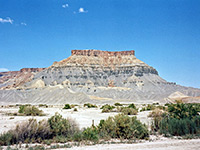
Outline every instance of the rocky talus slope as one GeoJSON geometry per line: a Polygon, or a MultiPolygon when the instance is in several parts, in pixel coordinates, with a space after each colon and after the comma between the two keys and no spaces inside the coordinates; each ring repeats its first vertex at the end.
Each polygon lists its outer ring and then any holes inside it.
{"type": "Polygon", "coordinates": [[[128,51],[114,52],[95,50],[72,50],[72,55],[66,59],[59,62],[54,62],[53,65],[37,73],[29,80],[11,90],[0,90],[0,101],[2,102],[34,103],[49,103],[53,104],[76,103],[83,103],[87,102],[98,103],[109,103],[122,102],[127,103],[131,102],[138,103],[149,103],[157,101],[157,102],[164,103],[171,94],[177,91],[191,97],[195,97],[200,96],[200,89],[190,88],[181,86],[174,83],[168,82],[159,76],[157,70],[141,61],[135,57],[135,51],[128,51]]]}

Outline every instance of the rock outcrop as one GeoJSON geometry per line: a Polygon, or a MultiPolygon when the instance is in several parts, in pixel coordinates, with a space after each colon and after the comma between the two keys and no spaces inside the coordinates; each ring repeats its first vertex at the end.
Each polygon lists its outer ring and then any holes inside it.
{"type": "Polygon", "coordinates": [[[35,74],[39,72],[44,70],[46,68],[23,68],[19,71],[14,71],[4,72],[0,72],[0,89],[8,89],[20,87],[25,83],[29,82],[30,80],[31,82],[35,74]]]}
{"type": "MultiPolygon", "coordinates": [[[[55,81],[60,84],[66,79],[70,80],[70,84],[73,86],[80,85],[85,85],[89,79],[95,86],[107,86],[112,81],[114,86],[127,86],[138,83],[138,79],[129,82],[129,77],[133,76],[136,78],[141,77],[145,74],[159,75],[158,73],[154,68],[149,66],[135,57],[135,53],[132,49],[132,51],[112,52],[96,50],[72,50],[72,55],[66,59],[59,62],[54,62],[52,66],[41,72],[34,77],[34,79],[41,78],[48,85],[53,84],[54,80],[55,81]]],[[[158,80],[161,82],[166,82],[163,80],[158,80]]]]}
{"type": "Polygon", "coordinates": [[[25,90],[12,90],[14,95],[11,97],[15,97],[15,100],[11,100],[10,95],[12,92],[8,92],[0,91],[0,102],[5,101],[5,100],[10,102],[20,100],[20,102],[27,101],[38,103],[46,101],[46,103],[67,103],[80,103],[84,102],[105,103],[125,102],[130,103],[132,102],[137,103],[151,103],[156,101],[162,103],[168,102],[168,96],[177,91],[189,97],[200,97],[200,89],[191,88],[178,85],[174,83],[168,82],[160,77],[157,70],[143,62],[135,57],[135,50],[128,51],[114,52],[95,50],[72,50],[71,56],[61,61],[52,63],[53,65],[45,69],[33,70],[35,69],[22,69],[20,73],[28,72],[29,76],[20,80],[19,81],[21,75],[15,77],[16,81],[9,85],[7,81],[3,80],[2,84],[5,84],[7,89],[11,84],[12,86],[10,87],[23,89],[25,90]],[[48,89],[50,93],[47,97],[48,89]],[[62,102],[60,99],[63,95],[62,102]],[[79,98],[75,96],[79,94],[79,98]],[[14,87],[13,83],[17,84],[14,87]]]}

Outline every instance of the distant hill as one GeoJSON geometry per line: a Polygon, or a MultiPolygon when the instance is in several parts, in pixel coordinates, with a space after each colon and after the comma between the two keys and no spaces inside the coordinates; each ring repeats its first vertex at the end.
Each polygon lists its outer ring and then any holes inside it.
{"type": "MultiPolygon", "coordinates": [[[[23,71],[0,73],[0,86],[2,90],[0,90],[0,103],[4,104],[5,102],[14,103],[45,103],[49,104],[82,103],[88,102],[97,103],[113,103],[117,102],[132,103],[130,102],[139,103],[147,103],[158,102],[163,103],[167,102],[169,96],[174,96],[172,93],[176,93],[176,96],[181,96],[186,95],[189,97],[196,97],[200,96],[200,89],[186,87],[178,85],[175,83],[168,82],[160,77],[157,70],[141,61],[135,57],[135,50],[127,51],[113,52],[97,50],[72,50],[72,55],[66,59],[59,62],[54,62],[53,65],[47,68],[35,69],[28,69],[23,71]]],[[[199,98],[195,98],[195,102],[199,102],[199,98]]]]}

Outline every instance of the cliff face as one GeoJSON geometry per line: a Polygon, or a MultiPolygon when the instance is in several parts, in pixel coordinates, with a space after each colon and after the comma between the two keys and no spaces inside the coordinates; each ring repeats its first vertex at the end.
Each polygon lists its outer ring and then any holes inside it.
{"type": "Polygon", "coordinates": [[[19,71],[14,71],[4,72],[0,72],[0,89],[9,89],[18,87],[23,85],[23,84],[32,80],[35,74],[45,69],[46,68],[23,68],[19,71]]]}
{"type": "Polygon", "coordinates": [[[111,86],[127,86],[126,84],[130,85],[130,83],[135,84],[139,81],[138,77],[140,77],[145,74],[149,74],[158,75],[158,72],[153,68],[149,66],[135,57],[135,51],[110,52],[106,51],[94,50],[72,50],[72,55],[66,59],[59,62],[54,62],[53,65],[48,68],[35,76],[34,79],[40,78],[44,81],[46,85],[50,85],[56,83],[60,84],[66,80],[69,80],[70,85],[74,86],[79,85],[86,85],[90,82],[96,86],[109,86],[111,81],[114,84],[111,86]],[[135,78],[131,77],[134,76],[135,78]]]}
{"type": "Polygon", "coordinates": [[[116,51],[112,52],[108,51],[94,50],[72,50],[71,53],[72,57],[74,55],[78,56],[79,55],[84,56],[88,56],[103,57],[109,57],[116,56],[114,57],[129,56],[127,55],[132,56],[130,55],[134,56],[135,55],[135,51],[134,50],[126,51],[120,51],[114,52],[116,51]]]}

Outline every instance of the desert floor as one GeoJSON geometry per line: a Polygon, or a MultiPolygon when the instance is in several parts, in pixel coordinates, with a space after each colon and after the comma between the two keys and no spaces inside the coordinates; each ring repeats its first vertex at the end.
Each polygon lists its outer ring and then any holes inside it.
{"type": "MultiPolygon", "coordinates": [[[[58,107],[50,108],[39,108],[39,109],[43,110],[46,115],[47,116],[9,116],[5,114],[8,113],[13,113],[18,112],[19,108],[16,107],[0,108],[0,133],[2,133],[11,129],[12,129],[18,124],[22,123],[22,122],[27,120],[30,118],[34,118],[38,120],[47,119],[54,115],[57,112],[63,116],[65,118],[71,118],[75,120],[79,125],[80,129],[85,128],[83,127],[88,127],[92,125],[92,120],[94,120],[94,124],[97,125],[98,125],[101,119],[105,119],[109,117],[110,116],[114,116],[119,113],[115,112],[109,113],[101,113],[101,109],[97,108],[86,108],[81,106],[75,107],[79,110],[76,112],[72,110],[74,109],[67,109],[69,110],[63,109],[62,108],[64,107],[58,106],[58,107]]],[[[147,116],[149,112],[147,111],[143,112],[139,112],[137,116],[142,122],[148,124],[146,125],[150,125],[150,120],[147,116]]]]}
{"type": "MultiPolygon", "coordinates": [[[[101,109],[97,108],[86,108],[82,106],[77,106],[78,111],[74,113],[73,109],[65,110],[61,108],[64,106],[59,106],[51,108],[41,108],[39,109],[43,110],[46,115],[47,116],[38,116],[34,117],[30,116],[9,116],[5,114],[8,113],[14,113],[16,112],[20,109],[16,107],[9,107],[5,108],[5,106],[0,108],[0,133],[2,133],[15,128],[16,125],[28,120],[30,118],[36,118],[38,121],[43,119],[47,119],[54,115],[56,112],[60,113],[63,117],[67,118],[71,118],[75,120],[79,125],[80,128],[88,127],[92,125],[92,120],[94,120],[94,124],[97,125],[101,119],[105,119],[109,117],[109,116],[113,116],[117,114],[116,112],[110,113],[101,113],[101,109]]],[[[151,136],[150,139],[152,140],[151,142],[147,141],[141,143],[129,144],[104,144],[89,146],[73,147],[70,149],[83,150],[113,150],[111,149],[118,150],[126,149],[143,150],[173,150],[171,149],[180,150],[200,150],[200,139],[184,140],[177,139],[163,138],[164,137],[159,138],[151,136]]],[[[143,112],[139,112],[137,116],[138,119],[149,126],[150,126],[151,122],[151,119],[147,117],[149,113],[149,111],[145,111],[143,112]]]]}
{"type": "Polygon", "coordinates": [[[138,143],[134,144],[114,144],[96,145],[91,146],[75,147],[71,148],[71,150],[200,150],[200,139],[185,140],[167,139],[159,140],[151,142],[138,143]]]}

